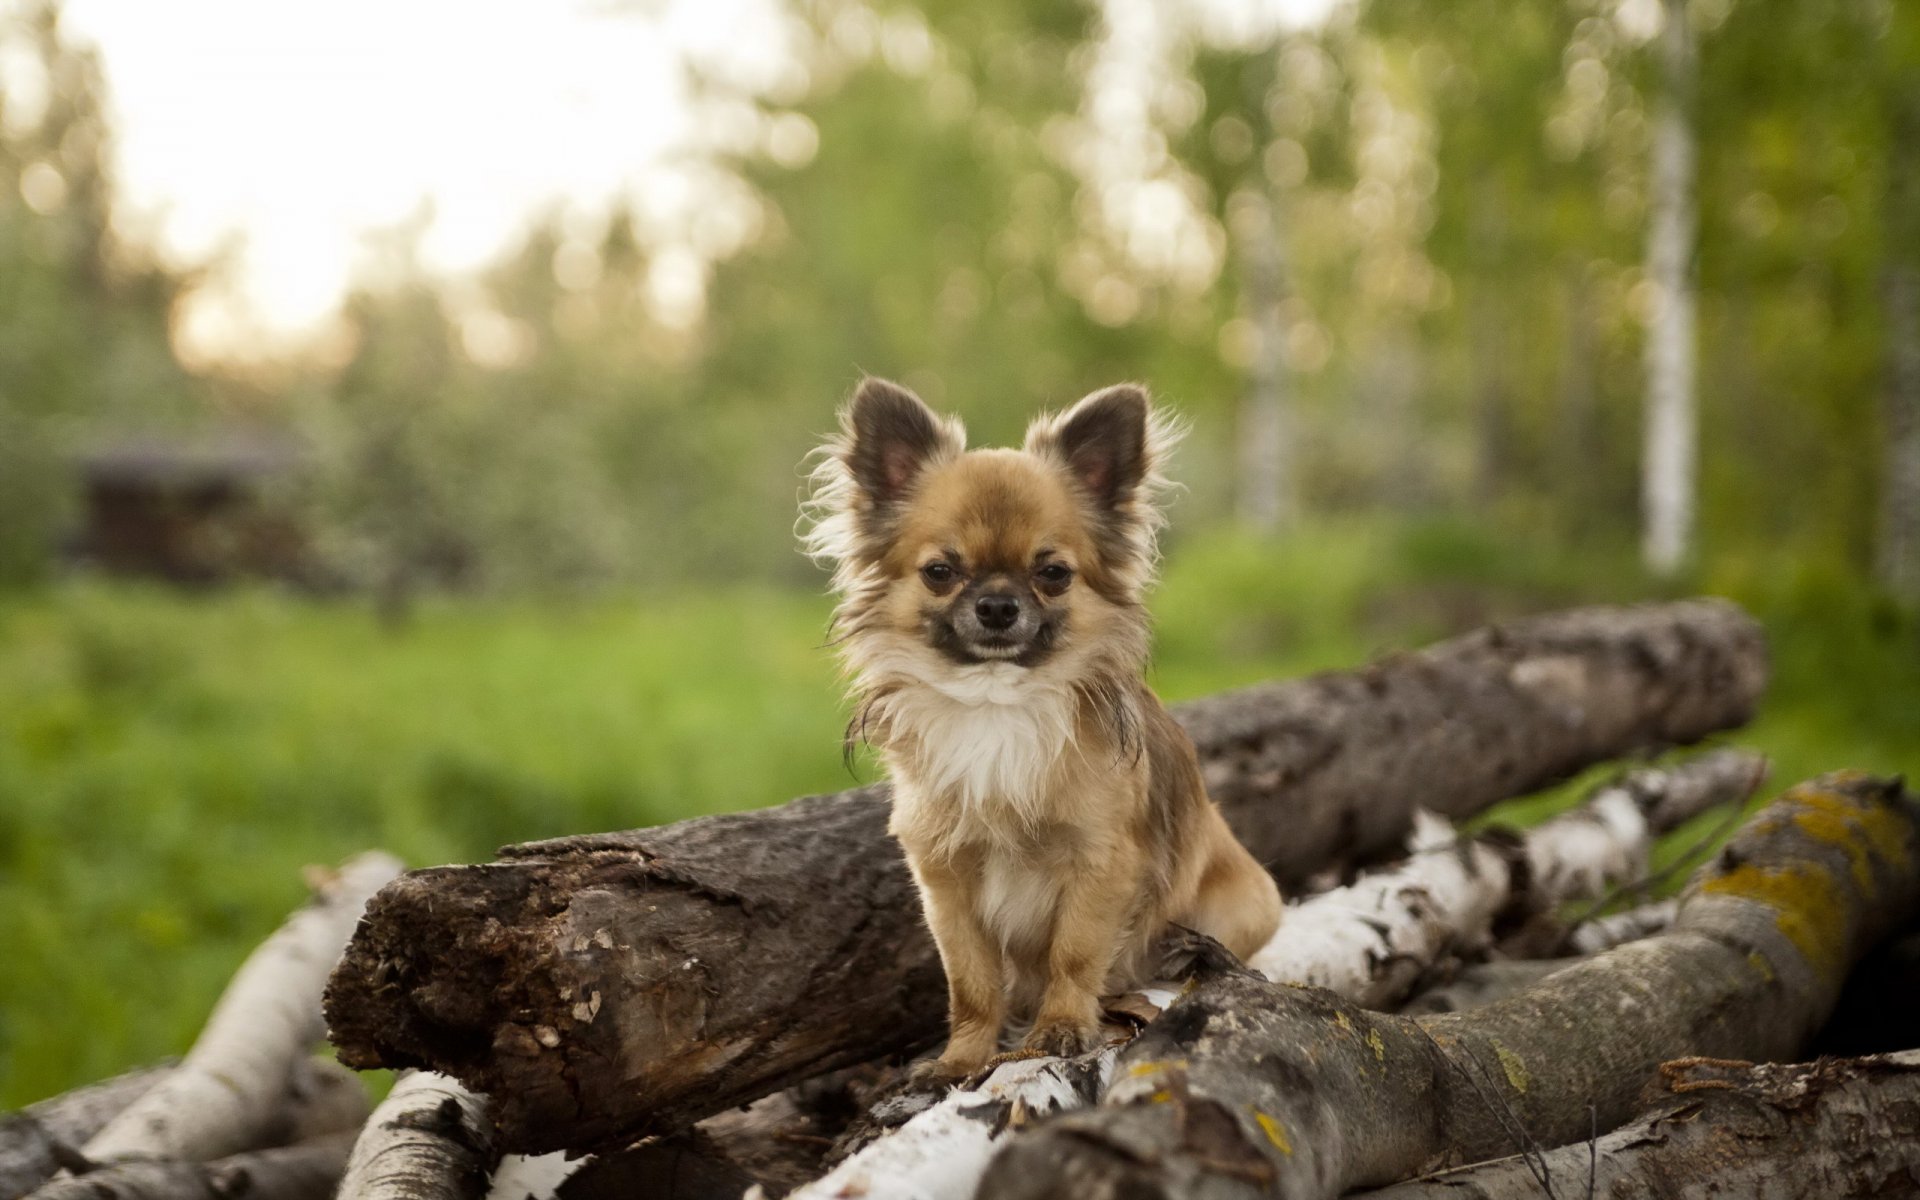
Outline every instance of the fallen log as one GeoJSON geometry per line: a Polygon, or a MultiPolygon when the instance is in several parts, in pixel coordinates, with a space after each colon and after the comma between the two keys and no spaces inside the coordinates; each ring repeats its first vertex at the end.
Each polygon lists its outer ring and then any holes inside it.
{"type": "Polygon", "coordinates": [[[1543,1195],[1543,1178],[1559,1196],[1628,1196],[1691,1200],[1738,1195],[1748,1200],[1800,1200],[1805,1197],[1914,1195],[1920,1179],[1920,1050],[1880,1056],[1793,1064],[1759,1064],[1693,1059],[1664,1064],[1660,1071],[1662,1101],[1628,1124],[1588,1145],[1578,1143],[1532,1156],[1532,1162],[1513,1156],[1363,1193],[1366,1200],[1532,1200],[1543,1195]]]}
{"type": "MultiPolygon", "coordinates": [[[[1247,964],[1272,980],[1314,984],[1371,1009],[1393,1004],[1448,956],[1487,940],[1494,915],[1509,910],[1529,911],[1597,894],[1641,871],[1654,838],[1711,807],[1745,801],[1764,775],[1765,760],[1754,754],[1724,749],[1671,766],[1630,772],[1593,790],[1584,803],[1516,837],[1502,833],[1464,839],[1443,819],[1421,812],[1407,860],[1392,868],[1364,874],[1353,884],[1291,903],[1279,931],[1247,964]]],[[[795,1193],[796,1200],[824,1200],[850,1194],[884,1195],[905,1200],[962,1200],[971,1195],[1001,1134],[1039,1117],[1090,1105],[1109,1081],[1119,1051],[1112,1045],[1073,1059],[1026,1060],[1003,1065],[978,1086],[955,1090],[888,1132],[856,1128],[848,1143],[857,1149],[825,1176],[795,1193]]],[[[1176,992],[1155,994],[1148,1011],[1157,1013],[1176,992]]]]}
{"type": "MultiPolygon", "coordinates": [[[[600,1148],[680,1127],[826,1070],[923,1045],[938,1035],[945,1003],[940,969],[897,849],[885,833],[887,790],[879,785],[751,813],[688,821],[651,831],[573,838],[509,849],[500,864],[413,872],[377,896],[328,990],[327,1014],[342,1060],[355,1067],[422,1067],[446,1073],[491,1096],[503,1148],[518,1153],[600,1148]]],[[[1702,600],[1655,606],[1582,610],[1499,626],[1356,671],[1262,686],[1184,706],[1178,714],[1196,741],[1210,788],[1239,835],[1283,881],[1297,881],[1334,862],[1370,858],[1404,843],[1416,800],[1457,817],[1637,747],[1686,742],[1747,719],[1765,681],[1765,655],[1758,626],[1730,604],[1702,600]]]]}
{"type": "Polygon", "coordinates": [[[340,1176],[354,1135],[344,1131],[294,1145],[246,1152],[211,1161],[126,1161],[83,1174],[61,1178],[32,1193],[32,1200],[240,1200],[255,1197],[273,1200],[329,1200],[340,1176]]]}
{"type": "Polygon", "coordinates": [[[61,1171],[85,1163],[78,1148],[166,1074],[173,1064],[168,1063],[125,1073],[42,1101],[0,1118],[0,1200],[18,1200],[61,1171]]]}
{"type": "Polygon", "coordinates": [[[354,1144],[338,1188],[337,1200],[480,1200],[488,1194],[492,1173],[500,1157],[493,1144],[485,1103],[455,1081],[430,1072],[416,1071],[403,1076],[367,1121],[354,1144]]]}
{"type": "Polygon", "coordinates": [[[990,1200],[1061,1195],[1084,1197],[1327,1197],[1521,1149],[1569,1144],[1631,1118],[1640,1090],[1661,1062],[1689,1055],[1776,1060],[1797,1053],[1832,1009],[1849,965],[1920,909],[1920,807],[1894,783],[1843,772],[1797,787],[1759,813],[1693,882],[1669,931],[1574,964],[1513,997],[1467,1013],[1411,1018],[1372,1014],[1321,989],[1278,987],[1248,972],[1221,972],[1182,998],[1123,1053],[1116,1081],[1099,1109],[1070,1113],[1009,1139],[986,1173],[979,1195],[990,1200]]]}
{"type": "Polygon", "coordinates": [[[1671,926],[1679,907],[1677,899],[1670,898],[1655,901],[1617,913],[1593,918],[1574,927],[1566,936],[1564,948],[1573,955],[1590,955],[1662,932],[1671,926]]]}
{"type": "Polygon", "coordinates": [[[325,1033],[318,998],[370,895],[400,872],[402,864],[387,854],[362,854],[320,880],[313,902],[294,914],[246,960],[219,1000],[200,1036],[182,1062],[87,1141],[81,1153],[95,1164],[124,1159],[210,1160],[274,1142],[283,1136],[298,1065],[325,1033]]]}
{"type": "Polygon", "coordinates": [[[1418,992],[1396,1010],[1403,1015],[1413,1016],[1465,1011],[1485,1006],[1525,990],[1551,974],[1578,961],[1574,958],[1496,960],[1468,964],[1445,982],[1418,992]]]}

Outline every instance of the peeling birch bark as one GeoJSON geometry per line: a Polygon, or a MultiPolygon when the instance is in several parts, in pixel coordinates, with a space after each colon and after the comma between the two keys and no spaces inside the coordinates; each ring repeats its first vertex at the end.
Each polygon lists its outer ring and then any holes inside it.
{"type": "Polygon", "coordinates": [[[346,1160],[353,1134],[343,1132],[288,1146],[246,1152],[210,1161],[122,1161],[85,1174],[59,1179],[32,1193],[32,1200],[302,1200],[329,1200],[346,1160]]]}
{"type": "Polygon", "coordinates": [[[70,1091],[0,1117],[0,1200],[16,1200],[34,1190],[60,1170],[85,1164],[78,1148],[173,1068],[171,1063],[139,1069],[70,1091]]]}
{"type": "Polygon", "coordinates": [[[1365,1200],[1533,1200],[1543,1194],[1537,1171],[1563,1196],[1597,1195],[1692,1200],[1737,1196],[1749,1200],[1800,1200],[1809,1197],[1912,1195],[1920,1177],[1920,1050],[1881,1056],[1788,1064],[1682,1060],[1661,1066],[1662,1101],[1593,1145],[1573,1144],[1541,1154],[1531,1166],[1514,1156],[1364,1193],[1365,1200]]]}
{"type": "Polygon", "coordinates": [[[488,1194],[493,1169],[499,1161],[484,1101],[451,1079],[428,1072],[411,1072],[397,1081],[386,1100],[375,1109],[352,1148],[336,1200],[478,1200],[488,1194]]]}
{"type": "Polygon", "coordinates": [[[296,913],[246,960],[217,1003],[203,1031],[179,1066],[91,1138],[81,1152],[95,1163],[126,1159],[210,1160],[271,1142],[271,1125],[285,1116],[280,1101],[295,1068],[325,1033],[318,999],[369,898],[403,869],[399,861],[384,853],[370,852],[350,860],[321,883],[312,902],[296,913]]]}
{"type": "Polygon", "coordinates": [[[563,1182],[593,1161],[590,1156],[569,1159],[563,1151],[534,1156],[506,1155],[493,1173],[487,1194],[487,1200],[551,1200],[563,1182]]]}
{"type": "Polygon", "coordinates": [[[1690,1055],[1778,1060],[1798,1052],[1832,1009],[1850,964],[1920,910],[1920,806],[1897,784],[1846,771],[1794,788],[1758,814],[1690,885],[1671,930],[1570,966],[1516,996],[1472,1012],[1411,1019],[1370,1013],[1321,989],[1278,987],[1248,972],[1220,973],[1181,998],[1122,1053],[1118,1077],[1100,1108],[1065,1115],[1008,1140],[981,1184],[982,1200],[1036,1197],[1327,1197],[1513,1151],[1522,1136],[1548,1148],[1583,1140],[1592,1122],[1609,1131],[1635,1114],[1641,1089],[1662,1062],[1690,1055]]]}
{"type": "MultiPolygon", "coordinates": [[[[1319,985],[1370,1009],[1392,1004],[1449,953],[1486,940],[1494,914],[1516,905],[1537,907],[1593,895],[1641,871],[1653,838],[1716,804],[1744,801],[1764,774],[1764,759],[1751,753],[1719,750],[1676,765],[1636,771],[1602,785],[1582,805],[1531,830],[1516,849],[1492,839],[1461,839],[1449,823],[1429,813],[1419,813],[1408,860],[1340,888],[1290,904],[1276,936],[1247,964],[1271,979],[1319,985]]],[[[793,1193],[794,1200],[821,1200],[858,1193],[915,1200],[962,1200],[970,1195],[1002,1134],[1044,1116],[1088,1106],[1106,1086],[1120,1053],[1117,1045],[1078,1058],[1025,1060],[1002,1065],[979,1087],[956,1090],[843,1160],[822,1179],[793,1193]]],[[[1163,1010],[1178,992],[1169,990],[1147,996],[1154,1008],[1163,1010]]]]}
{"type": "Polygon", "coordinates": [[[1484,942],[1495,914],[1507,910],[1538,911],[1569,900],[1594,897],[1641,876],[1656,837],[1715,805],[1745,801],[1764,776],[1765,760],[1752,753],[1724,749],[1667,767],[1640,769],[1598,787],[1583,804],[1526,832],[1515,856],[1493,838],[1459,839],[1449,824],[1429,815],[1416,829],[1409,860],[1393,869],[1378,872],[1292,907],[1273,938],[1247,964],[1273,981],[1324,987],[1367,1008],[1383,1008],[1404,997],[1419,978],[1452,952],[1484,942]]]}
{"type": "MultiPolygon", "coordinates": [[[[573,838],[510,849],[500,864],[414,872],[381,892],[328,990],[328,1017],[343,1060],[356,1067],[422,1067],[445,1072],[490,1096],[504,1149],[522,1153],[606,1147],[673,1130],[827,1070],[918,1047],[938,1037],[945,1005],[941,970],[898,850],[885,833],[887,793],[884,786],[640,832],[573,838]]],[[[1178,715],[1196,743],[1209,789],[1241,838],[1284,882],[1403,846],[1416,799],[1456,817],[1644,745],[1689,741],[1747,718],[1765,681],[1765,655],[1759,628],[1734,606],[1706,600],[1629,608],[1579,610],[1505,624],[1352,672],[1257,687],[1183,706],[1178,715]]]]}
{"type": "Polygon", "coordinates": [[[1678,913],[1679,903],[1678,898],[1667,898],[1618,913],[1583,921],[1569,932],[1566,942],[1569,952],[1581,956],[1590,955],[1662,932],[1671,926],[1678,913]]]}

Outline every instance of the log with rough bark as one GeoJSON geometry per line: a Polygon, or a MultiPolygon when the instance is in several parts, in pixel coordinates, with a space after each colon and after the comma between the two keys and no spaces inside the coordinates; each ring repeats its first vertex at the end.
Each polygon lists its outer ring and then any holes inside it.
{"type": "Polygon", "coordinates": [[[339,1132],[293,1145],[246,1152],[210,1161],[122,1161],[82,1175],[61,1178],[32,1193],[32,1200],[296,1200],[329,1200],[343,1169],[353,1137],[352,1132],[339,1132]]]}
{"type": "Polygon", "coordinates": [[[45,1100],[0,1118],[0,1200],[18,1200],[61,1170],[85,1164],[78,1148],[158,1081],[173,1065],[169,1063],[125,1073],[45,1100]]]}
{"type": "Polygon", "coordinates": [[[1551,974],[1578,961],[1578,959],[1551,958],[1494,960],[1465,965],[1447,982],[1419,991],[1395,1011],[1408,1016],[1464,1011],[1485,1006],[1525,990],[1551,974]]]}
{"type": "Polygon", "coordinates": [[[318,999],[369,898],[403,869],[390,855],[372,852],[360,855],[320,880],[313,902],[297,912],[247,959],[222,995],[200,1036],[181,1063],[86,1142],[81,1153],[95,1163],[126,1159],[210,1160],[274,1142],[285,1136],[289,1089],[295,1085],[296,1068],[325,1033],[318,999]]]}
{"type": "MultiPolygon", "coordinates": [[[[510,850],[501,864],[415,872],[382,891],[329,987],[328,1014],[336,1046],[350,1066],[430,1067],[492,1096],[503,1149],[524,1153],[615,1145],[642,1133],[670,1131],[828,1069],[923,1045],[938,1036],[944,1004],[941,972],[898,850],[885,833],[887,794],[883,786],[649,831],[565,839],[510,850]]],[[[1252,688],[1182,707],[1179,716],[1196,741],[1209,787],[1238,834],[1285,881],[1297,881],[1331,863],[1372,857],[1403,844],[1417,803],[1456,818],[1639,746],[1690,741],[1748,718],[1765,680],[1765,654],[1758,626],[1733,606],[1706,600],[1630,608],[1581,610],[1502,625],[1356,671],[1252,688]]]]}
{"type": "Polygon", "coordinates": [[[1748,1200],[1801,1200],[1806,1197],[1913,1196],[1920,1185],[1920,1050],[1880,1056],[1793,1064],[1761,1064],[1695,1059],[1664,1063],[1660,1071],[1661,1100],[1626,1125],[1588,1144],[1577,1143],[1523,1158],[1512,1156],[1364,1193],[1366,1200],[1532,1200],[1543,1195],[1542,1178],[1558,1196],[1627,1196],[1695,1200],[1735,1196],[1748,1200]]]}
{"type": "MultiPolygon", "coordinates": [[[[176,1068],[172,1063],[127,1073],[36,1104],[0,1120],[0,1200],[19,1200],[63,1170],[84,1174],[98,1167],[79,1148],[100,1129],[166,1078],[176,1068]]],[[[361,1078],[333,1061],[306,1057],[295,1062],[281,1089],[270,1099],[272,1115],[256,1123],[253,1131],[261,1140],[256,1148],[301,1143],[356,1129],[368,1116],[369,1100],[361,1078]]]]}
{"type": "Polygon", "coordinates": [[[491,1174],[501,1158],[494,1145],[485,1102],[453,1080],[430,1072],[416,1071],[401,1077],[361,1130],[338,1188],[337,1200],[480,1200],[489,1193],[491,1174]]]}
{"type": "Polygon", "coordinates": [[[1010,1139],[990,1167],[979,1194],[987,1200],[1063,1195],[1086,1197],[1327,1197],[1517,1150],[1571,1144],[1632,1117],[1642,1088],[1663,1061],[1690,1055],[1777,1060],[1798,1053],[1832,1009],[1848,969],[1867,949],[1920,911],[1920,806],[1895,783],[1848,772],[1802,784],[1762,811],[1690,885],[1672,928],[1556,972],[1521,994],[1471,1012],[1416,1018],[1375,1015],[1320,989],[1278,987],[1248,972],[1223,972],[1183,997],[1123,1053],[1117,1080],[1100,1108],[1064,1115],[1010,1139]]]}
{"type": "MultiPolygon", "coordinates": [[[[1538,908],[1595,895],[1643,870],[1653,839],[1710,807],[1744,802],[1764,776],[1765,759],[1747,752],[1724,749],[1670,766],[1635,771],[1601,785],[1580,805],[1514,839],[1509,835],[1462,838],[1445,820],[1423,812],[1404,863],[1364,875],[1352,884],[1293,903],[1275,936],[1247,964],[1274,980],[1315,984],[1371,1009],[1393,1004],[1447,956],[1485,941],[1495,915],[1505,910],[1538,908]]],[[[851,1139],[858,1149],[825,1176],[794,1194],[802,1200],[822,1200],[850,1194],[886,1195],[904,1200],[962,1200],[971,1195],[1002,1132],[1027,1120],[1091,1104],[1110,1077],[1119,1049],[1110,1046],[1073,1059],[1024,1060],[1003,1065],[977,1087],[958,1089],[863,1146],[864,1130],[851,1139]]],[[[1152,993],[1151,1012],[1164,1007],[1176,992],[1152,993]]]]}

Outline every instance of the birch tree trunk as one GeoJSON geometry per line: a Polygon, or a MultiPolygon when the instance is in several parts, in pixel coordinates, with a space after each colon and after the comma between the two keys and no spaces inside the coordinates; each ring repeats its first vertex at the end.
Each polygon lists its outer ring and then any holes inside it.
{"type": "MultiPolygon", "coordinates": [[[[356,1067],[424,1065],[490,1096],[505,1151],[606,1148],[645,1133],[665,1133],[827,1070],[914,1048],[938,1037],[945,1003],[941,970],[897,847],[886,834],[887,790],[874,787],[756,812],[688,821],[656,830],[565,839],[510,850],[501,864],[414,872],[382,891],[328,988],[328,1015],[342,1060],[356,1067]]],[[[1416,801],[1457,816],[1646,743],[1689,740],[1746,718],[1765,678],[1764,652],[1753,622],[1725,603],[1693,601],[1625,609],[1587,609],[1511,623],[1353,672],[1256,687],[1180,707],[1177,713],[1197,745],[1207,786],[1240,837],[1285,882],[1402,844],[1416,801]]]]}
{"type": "Polygon", "coordinates": [[[370,896],[400,873],[401,863],[387,854],[372,852],[355,857],[321,883],[313,902],[294,915],[247,959],[221,997],[198,1039],[183,1061],[85,1144],[82,1153],[93,1162],[140,1158],[202,1160],[218,1158],[277,1140],[273,1130],[288,1117],[287,1091],[300,1063],[325,1033],[319,997],[370,896]]]}
{"type": "Polygon", "coordinates": [[[1643,557],[1649,569],[1659,575],[1675,575],[1692,554],[1696,499],[1698,414],[1695,390],[1695,300],[1692,272],[1696,218],[1694,205],[1695,143],[1691,112],[1695,73],[1695,53],[1686,0],[1662,0],[1664,20],[1658,48],[1660,91],[1653,122],[1647,280],[1651,290],[1646,348],[1646,407],[1643,458],[1643,557]]]}
{"type": "Polygon", "coordinates": [[[0,1119],[0,1200],[18,1200],[61,1170],[85,1164],[78,1148],[167,1074],[172,1064],[136,1070],[56,1096],[0,1119]]]}
{"type": "Polygon", "coordinates": [[[351,1132],[340,1132],[292,1145],[245,1152],[209,1161],[126,1161],[84,1174],[59,1179],[32,1193],[33,1200],[241,1200],[247,1196],[267,1200],[330,1200],[354,1138],[351,1132]]]}
{"type": "Polygon", "coordinates": [[[1187,993],[1123,1052],[1117,1079],[1101,1108],[1061,1116],[1008,1140],[980,1187],[983,1200],[1041,1197],[1327,1197],[1529,1147],[1571,1144],[1632,1117],[1642,1089],[1662,1062],[1686,1056],[1774,1059],[1796,1054],[1831,1011],[1848,969],[1867,949],[1920,911],[1920,806],[1895,783],[1841,772],[1795,788],[1757,815],[1692,883],[1671,930],[1570,966],[1511,998],[1465,1013],[1413,1018],[1375,1015],[1320,989],[1277,987],[1250,973],[1224,973],[1187,993]]]}
{"type": "Polygon", "coordinates": [[[1659,1073],[1662,1100],[1628,1124],[1589,1145],[1576,1143],[1535,1156],[1532,1162],[1510,1157],[1364,1193],[1365,1200],[1537,1200],[1544,1177],[1560,1196],[1627,1196],[1682,1200],[1737,1196],[1749,1200],[1801,1200],[1806,1197],[1912,1195],[1920,1172],[1920,1050],[1882,1056],[1791,1064],[1763,1064],[1692,1059],[1663,1064],[1659,1073]]]}
{"type": "Polygon", "coordinates": [[[445,1076],[417,1071],[403,1076],[373,1113],[353,1145],[336,1200],[480,1200],[488,1194],[492,1171],[498,1162],[484,1101],[445,1076]]]}

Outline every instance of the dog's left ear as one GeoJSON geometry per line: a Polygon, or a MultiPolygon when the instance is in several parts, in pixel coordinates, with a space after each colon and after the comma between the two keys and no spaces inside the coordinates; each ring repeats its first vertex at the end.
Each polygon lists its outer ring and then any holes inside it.
{"type": "Polygon", "coordinates": [[[1137,384],[1121,384],[1093,393],[1056,418],[1037,423],[1029,430],[1024,447],[1030,452],[1049,453],[1060,460],[1093,501],[1102,509],[1114,509],[1130,500],[1151,468],[1150,404],[1146,390],[1137,384]]]}

